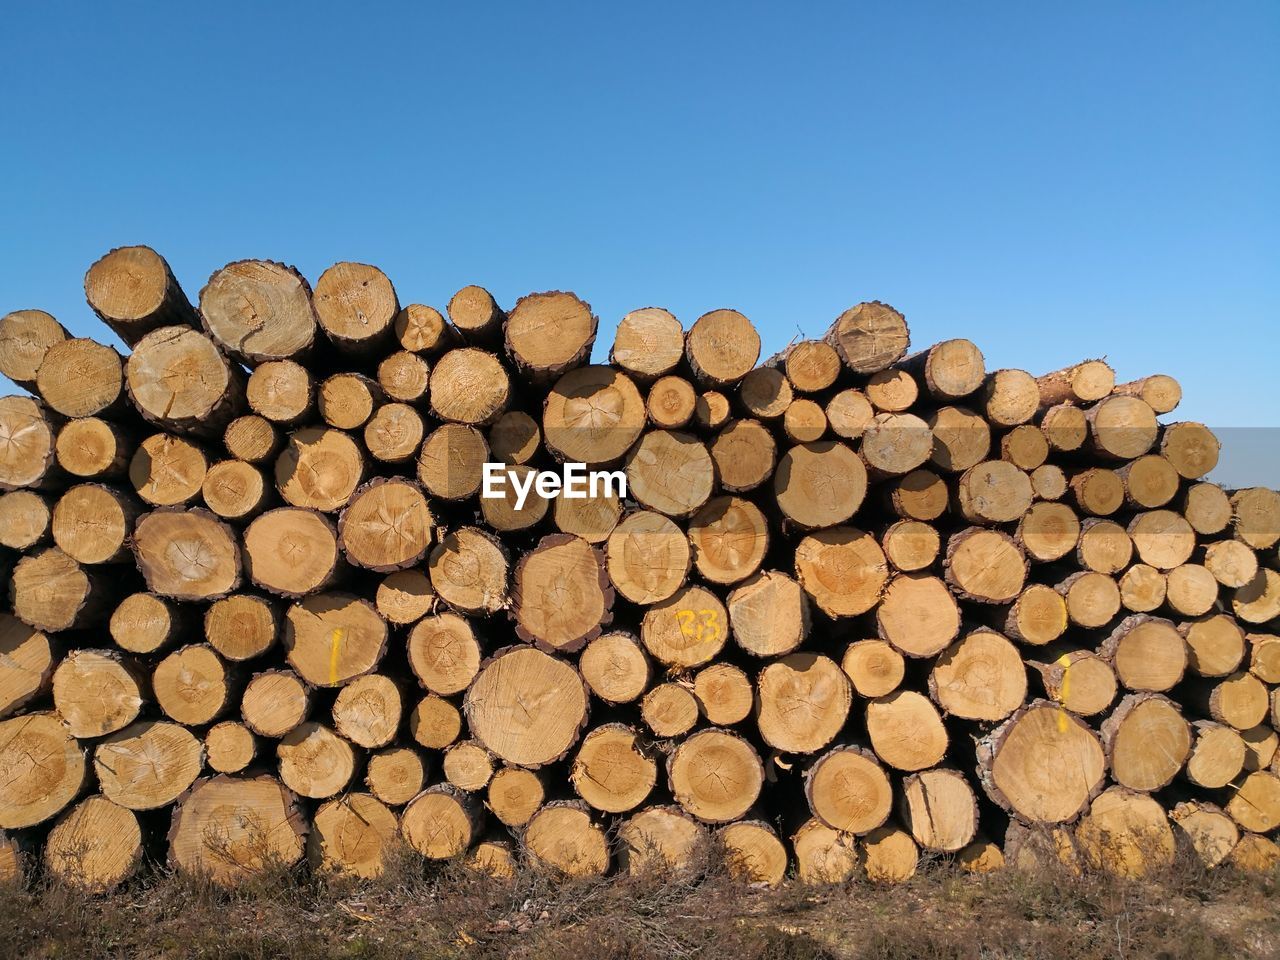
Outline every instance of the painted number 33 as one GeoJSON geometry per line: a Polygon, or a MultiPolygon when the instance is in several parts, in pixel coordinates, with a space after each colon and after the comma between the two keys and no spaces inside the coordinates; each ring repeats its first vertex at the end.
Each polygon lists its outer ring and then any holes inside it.
{"type": "Polygon", "coordinates": [[[682,609],[676,611],[681,634],[685,637],[695,642],[714,642],[720,639],[721,634],[718,619],[718,611],[711,609],[697,610],[682,609]]]}

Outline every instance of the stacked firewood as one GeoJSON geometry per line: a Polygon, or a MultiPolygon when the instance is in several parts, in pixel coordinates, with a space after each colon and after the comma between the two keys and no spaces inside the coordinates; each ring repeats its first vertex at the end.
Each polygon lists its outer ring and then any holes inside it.
{"type": "Polygon", "coordinates": [[[443,311],[401,302],[388,276],[368,264],[336,263],[311,284],[292,266],[249,259],[216,270],[193,306],[162,257],[147,247],[124,247],[95,262],[84,279],[88,304],[130,351],[71,335],[48,313],[23,309],[0,319],[0,371],[33,394],[0,398],[0,560],[10,605],[0,616],[0,876],[38,868],[93,890],[115,887],[149,858],[229,884],[272,863],[376,875],[400,846],[504,875],[520,862],[574,876],[692,865],[717,848],[737,875],[756,882],[906,879],[925,853],[952,856],[967,870],[1058,860],[1070,867],[1140,875],[1186,852],[1252,869],[1279,860],[1280,495],[1263,488],[1227,491],[1208,481],[1220,444],[1203,424],[1159,421],[1179,404],[1179,383],[1161,374],[1122,384],[1102,359],[1042,375],[987,367],[977,345],[957,338],[911,355],[903,314],[877,301],[850,307],[825,332],[760,363],[761,337],[741,312],[717,308],[685,329],[669,311],[648,306],[621,318],[607,364],[590,362],[599,320],[572,292],[532,293],[505,310],[480,286],[459,289],[443,311]],[[584,497],[557,496],[539,479],[581,463],[601,481],[584,497]]]}

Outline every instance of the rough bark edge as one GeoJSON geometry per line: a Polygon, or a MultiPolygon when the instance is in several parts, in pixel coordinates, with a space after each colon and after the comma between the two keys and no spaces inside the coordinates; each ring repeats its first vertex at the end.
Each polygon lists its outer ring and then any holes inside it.
{"type": "Polygon", "coordinates": [[[321,325],[312,300],[313,293],[311,285],[306,278],[295,266],[272,260],[252,259],[241,259],[228,263],[214,271],[201,289],[198,296],[200,328],[225,354],[252,368],[269,361],[290,359],[301,363],[312,354],[321,325]],[[289,354],[265,354],[248,351],[224,342],[216,336],[204,315],[203,305],[206,293],[216,277],[228,269],[243,264],[265,264],[276,267],[297,279],[305,293],[312,320],[311,335],[306,345],[289,354]]]}
{"type": "Polygon", "coordinates": [[[607,572],[605,556],[598,547],[573,534],[554,533],[543,536],[536,545],[522,555],[510,577],[509,602],[507,608],[509,618],[516,624],[515,632],[518,637],[545,652],[570,654],[579,652],[591,641],[597,638],[613,620],[612,608],[616,598],[615,591],[607,572]],[[597,570],[597,581],[602,597],[603,611],[599,620],[583,634],[558,646],[534,634],[521,619],[523,600],[522,577],[526,564],[537,554],[545,550],[574,543],[579,542],[585,545],[595,561],[597,570]]]}
{"type": "MultiPolygon", "coordinates": [[[[392,475],[378,475],[359,485],[353,492],[346,505],[341,508],[336,526],[336,536],[338,548],[341,554],[350,565],[382,574],[388,574],[421,564],[431,549],[437,525],[425,490],[417,480],[407,477],[392,475]],[[387,564],[366,564],[354,558],[346,547],[345,530],[348,513],[359,498],[384,484],[396,484],[409,487],[421,496],[428,516],[428,531],[425,543],[420,551],[404,561],[387,564]]],[[[416,459],[416,451],[408,459],[416,459]]]]}
{"type": "Polygon", "coordinates": [[[501,324],[504,354],[527,385],[544,386],[556,380],[565,373],[582,365],[589,359],[598,333],[599,320],[589,303],[571,291],[556,290],[530,293],[520,298],[506,315],[505,321],[501,324]],[[511,341],[510,328],[511,319],[524,304],[559,296],[567,296],[572,298],[585,309],[590,319],[590,336],[566,361],[548,366],[536,366],[524,359],[514,347],[511,341]]]}
{"type": "Polygon", "coordinates": [[[240,538],[228,522],[204,507],[188,507],[183,504],[156,508],[138,516],[133,526],[133,531],[127,538],[126,542],[134,557],[137,568],[144,578],[148,591],[163,599],[179,601],[196,601],[211,602],[225,597],[237,591],[243,583],[245,566],[244,555],[240,538]],[[179,594],[165,594],[154,589],[149,570],[142,551],[137,542],[137,530],[148,518],[159,514],[179,514],[196,517],[213,523],[219,528],[231,545],[233,568],[232,582],[227,589],[218,593],[204,594],[185,593],[179,594]]]}

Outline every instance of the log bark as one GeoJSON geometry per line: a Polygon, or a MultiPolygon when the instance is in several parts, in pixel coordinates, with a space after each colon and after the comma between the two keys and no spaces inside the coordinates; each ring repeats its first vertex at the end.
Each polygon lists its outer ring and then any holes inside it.
{"type": "Polygon", "coordinates": [[[823,338],[825,342],[834,347],[845,366],[855,374],[868,375],[888,368],[904,356],[909,344],[909,330],[903,315],[886,304],[878,302],[860,303],[847,310],[836,319],[823,338]]]}
{"type": "Polygon", "coordinates": [[[87,302],[93,312],[129,346],[134,348],[148,332],[164,326],[176,325],[197,326],[197,314],[179,285],[166,260],[147,246],[130,246],[113,249],[92,265],[86,273],[84,287],[87,302]]]}
{"type": "Polygon", "coordinates": [[[589,305],[572,293],[556,292],[530,294],[520,299],[508,314],[504,330],[506,352],[518,372],[530,383],[547,384],[587,360],[595,340],[598,322],[589,305]]]}

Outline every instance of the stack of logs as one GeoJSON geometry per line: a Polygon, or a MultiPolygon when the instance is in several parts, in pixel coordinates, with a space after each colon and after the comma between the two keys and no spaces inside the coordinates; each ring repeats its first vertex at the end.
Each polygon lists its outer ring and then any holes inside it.
{"type": "Polygon", "coordinates": [[[741,312],[713,309],[686,330],[668,311],[650,306],[622,317],[607,364],[590,362],[599,321],[573,293],[531,293],[504,311],[482,287],[463,287],[441,311],[400,300],[380,269],[343,261],[310,283],[282,263],[240,260],[215,272],[193,306],[163,258],[145,246],[110,251],[85,276],[87,303],[131,351],[72,336],[48,313],[24,309],[0,319],[0,371],[34,394],[0,399],[0,569],[10,602],[0,630],[0,877],[38,868],[93,890],[113,888],[150,859],[229,884],[272,863],[375,876],[401,847],[504,875],[520,862],[574,876],[695,865],[711,849],[751,882],[906,879],[924,853],[950,856],[969,871],[1050,861],[1134,876],[1191,851],[1205,862],[1260,870],[1280,859],[1280,697],[1280,495],[1262,488],[1227,491],[1208,481],[1220,444],[1203,424],[1158,422],[1180,402],[1178,382],[1163,374],[1121,384],[1101,359],[1044,375],[987,367],[977,346],[957,338],[910,356],[904,316],[878,301],[850,307],[819,340],[798,342],[760,364],[760,336],[741,312]],[[572,462],[625,474],[626,497],[602,483],[586,498],[481,496],[485,462],[502,463],[518,480],[572,462]]]}

